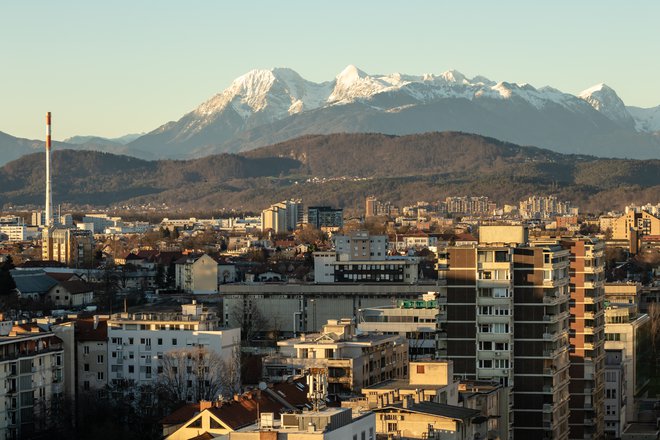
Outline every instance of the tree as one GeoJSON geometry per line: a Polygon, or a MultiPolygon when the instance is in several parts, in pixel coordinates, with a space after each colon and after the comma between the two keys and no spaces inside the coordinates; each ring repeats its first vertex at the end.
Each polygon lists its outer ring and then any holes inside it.
{"type": "Polygon", "coordinates": [[[162,372],[158,377],[158,387],[164,397],[171,402],[198,402],[202,400],[216,400],[222,393],[226,365],[220,355],[214,351],[201,347],[176,350],[165,353],[161,362],[162,372]]]}
{"type": "Polygon", "coordinates": [[[242,367],[241,356],[240,341],[234,341],[235,343],[230,358],[222,362],[222,373],[220,381],[222,388],[222,396],[226,399],[231,399],[233,395],[241,393],[242,377],[242,367]]]}
{"type": "Polygon", "coordinates": [[[650,318],[650,333],[652,348],[656,362],[658,358],[658,348],[660,345],[660,303],[656,302],[649,303],[648,314],[650,318]]]}
{"type": "Polygon", "coordinates": [[[229,321],[238,325],[241,329],[241,336],[244,341],[250,341],[258,332],[267,330],[266,328],[267,320],[256,305],[251,301],[245,299],[241,303],[234,306],[230,309],[230,314],[229,321]]]}
{"type": "Polygon", "coordinates": [[[13,261],[10,255],[8,255],[4,263],[0,267],[0,295],[9,295],[13,290],[16,286],[14,281],[11,275],[10,270],[14,268],[13,261]]]}

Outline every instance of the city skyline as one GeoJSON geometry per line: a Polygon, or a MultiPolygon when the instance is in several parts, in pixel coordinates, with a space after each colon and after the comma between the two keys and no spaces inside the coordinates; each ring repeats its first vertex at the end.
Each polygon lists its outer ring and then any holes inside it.
{"type": "Polygon", "coordinates": [[[537,87],[548,85],[573,94],[603,81],[613,88],[628,106],[653,107],[660,104],[659,89],[647,86],[646,78],[658,77],[660,62],[651,56],[659,33],[652,20],[660,11],[660,6],[651,2],[636,2],[636,9],[624,4],[587,2],[576,4],[530,5],[515,1],[494,5],[479,1],[469,10],[459,5],[414,3],[403,9],[390,3],[333,4],[332,8],[317,8],[296,1],[275,7],[264,3],[179,5],[172,2],[100,5],[73,1],[62,4],[3,4],[0,9],[4,17],[12,17],[0,31],[4,53],[9,61],[4,73],[0,131],[16,136],[37,139],[43,138],[42,113],[52,110],[58,124],[52,135],[57,141],[75,135],[121,136],[129,133],[148,132],[171,120],[175,120],[215,94],[225,89],[233,79],[255,68],[290,67],[311,81],[327,81],[351,63],[371,74],[400,72],[412,74],[439,73],[453,68],[470,77],[480,74],[497,81],[529,83],[537,87]]]}

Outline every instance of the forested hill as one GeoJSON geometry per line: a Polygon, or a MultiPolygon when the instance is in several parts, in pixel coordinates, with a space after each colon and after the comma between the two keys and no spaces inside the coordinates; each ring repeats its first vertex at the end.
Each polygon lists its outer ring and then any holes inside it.
{"type": "MultiPolygon", "coordinates": [[[[418,200],[434,201],[452,195],[486,195],[501,203],[513,203],[532,194],[555,194],[593,211],[620,208],[627,203],[653,201],[660,198],[660,160],[601,159],[589,156],[565,155],[538,148],[521,146],[471,134],[444,132],[404,136],[362,134],[310,135],[240,154],[221,154],[193,160],[179,161],[171,160],[147,161],[124,156],[88,151],[61,150],[53,152],[53,184],[56,203],[101,205],[149,202],[187,208],[215,210],[225,208],[258,210],[285,197],[302,197],[306,203],[322,203],[351,208],[363,208],[364,197],[371,194],[396,203],[411,203],[418,200]]],[[[44,158],[40,153],[25,156],[0,168],[0,204],[43,204],[44,158]]]]}

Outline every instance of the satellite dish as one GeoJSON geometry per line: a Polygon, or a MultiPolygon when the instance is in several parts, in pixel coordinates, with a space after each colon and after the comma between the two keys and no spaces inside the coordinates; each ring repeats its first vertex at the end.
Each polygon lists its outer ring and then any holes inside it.
{"type": "Polygon", "coordinates": [[[261,390],[265,390],[267,388],[267,384],[266,383],[262,381],[263,382],[259,382],[258,387],[261,390]]]}

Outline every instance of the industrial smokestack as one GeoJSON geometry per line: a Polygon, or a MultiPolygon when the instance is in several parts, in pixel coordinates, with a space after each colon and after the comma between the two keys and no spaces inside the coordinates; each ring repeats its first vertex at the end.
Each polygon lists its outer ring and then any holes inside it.
{"type": "Polygon", "coordinates": [[[47,228],[53,226],[52,199],[51,176],[50,170],[51,148],[51,112],[48,112],[46,116],[47,133],[46,134],[46,189],[45,212],[45,224],[47,228]]]}

